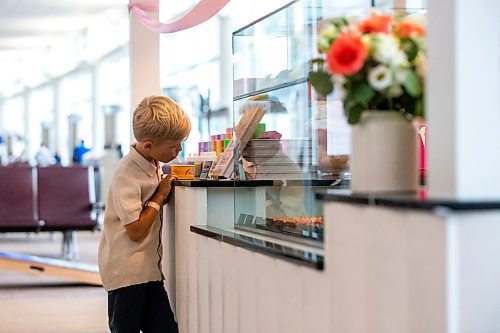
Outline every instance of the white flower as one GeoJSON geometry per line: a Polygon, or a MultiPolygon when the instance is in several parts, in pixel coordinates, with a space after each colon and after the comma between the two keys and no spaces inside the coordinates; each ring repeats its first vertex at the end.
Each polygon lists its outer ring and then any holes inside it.
{"type": "Polygon", "coordinates": [[[409,69],[405,69],[397,68],[395,71],[395,81],[401,84],[403,84],[405,81],[408,74],[409,69]]]}
{"type": "Polygon", "coordinates": [[[392,84],[389,88],[387,93],[389,97],[395,98],[400,97],[403,93],[404,92],[402,87],[398,84],[392,84]]]}
{"type": "Polygon", "coordinates": [[[320,37],[327,39],[331,39],[329,40],[336,38],[338,35],[338,30],[334,25],[330,25],[328,26],[320,32],[320,37]]]}
{"type": "Polygon", "coordinates": [[[399,66],[408,60],[406,55],[399,47],[398,40],[394,36],[385,34],[377,34],[376,39],[373,44],[374,50],[373,56],[375,60],[384,64],[394,66],[399,66]]]}
{"type": "Polygon", "coordinates": [[[368,76],[368,82],[375,90],[380,91],[387,88],[392,84],[393,80],[393,76],[390,70],[386,66],[382,65],[378,65],[369,71],[368,76]]]}

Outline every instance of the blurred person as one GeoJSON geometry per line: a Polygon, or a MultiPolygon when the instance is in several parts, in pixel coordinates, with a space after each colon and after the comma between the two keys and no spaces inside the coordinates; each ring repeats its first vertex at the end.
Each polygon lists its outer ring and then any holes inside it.
{"type": "Polygon", "coordinates": [[[84,141],[85,140],[81,140],[79,144],[80,145],[75,146],[73,150],[73,162],[79,164],[83,164],[83,158],[84,154],[88,153],[91,149],[85,146],[84,141]]]}
{"type": "Polygon", "coordinates": [[[43,144],[41,144],[39,151],[35,154],[35,159],[37,166],[47,166],[51,165],[56,164],[56,160],[55,158],[47,147],[43,144]]]}

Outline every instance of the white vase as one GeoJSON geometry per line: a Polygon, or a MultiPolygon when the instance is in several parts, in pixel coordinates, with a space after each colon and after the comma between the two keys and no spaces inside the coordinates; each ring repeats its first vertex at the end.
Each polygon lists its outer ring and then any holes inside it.
{"type": "Polygon", "coordinates": [[[352,127],[352,149],[350,162],[351,176],[351,189],[353,193],[396,192],[416,192],[418,185],[418,145],[416,128],[399,113],[394,111],[366,111],[362,113],[361,121],[352,127]]]}

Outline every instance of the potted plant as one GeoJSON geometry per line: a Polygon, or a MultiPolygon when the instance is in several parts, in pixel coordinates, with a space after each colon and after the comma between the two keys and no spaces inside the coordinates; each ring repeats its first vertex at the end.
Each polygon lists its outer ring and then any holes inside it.
{"type": "Polygon", "coordinates": [[[382,14],[373,11],[368,17],[360,19],[345,17],[329,20],[321,32],[318,43],[318,49],[325,57],[312,60],[309,75],[310,82],[318,94],[327,96],[336,89],[342,101],[348,122],[353,125],[352,150],[351,157],[352,189],[359,192],[387,191],[415,191],[418,185],[417,158],[417,139],[416,130],[410,121],[417,117],[423,118],[424,114],[425,47],[424,40],[426,31],[423,16],[382,14]],[[404,170],[401,170],[401,163],[405,163],[404,170]]]}

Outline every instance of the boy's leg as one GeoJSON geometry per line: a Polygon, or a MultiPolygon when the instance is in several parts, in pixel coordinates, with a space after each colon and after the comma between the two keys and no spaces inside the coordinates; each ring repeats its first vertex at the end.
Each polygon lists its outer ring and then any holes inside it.
{"type": "Polygon", "coordinates": [[[144,333],[178,333],[178,327],[171,309],[168,297],[162,281],[157,281],[148,283],[148,300],[145,305],[144,320],[142,328],[144,333]]]}
{"type": "Polygon", "coordinates": [[[140,284],[117,289],[109,292],[108,295],[108,317],[109,327],[112,333],[139,333],[143,316],[144,305],[146,301],[147,292],[147,288],[145,284],[140,284]]]}

